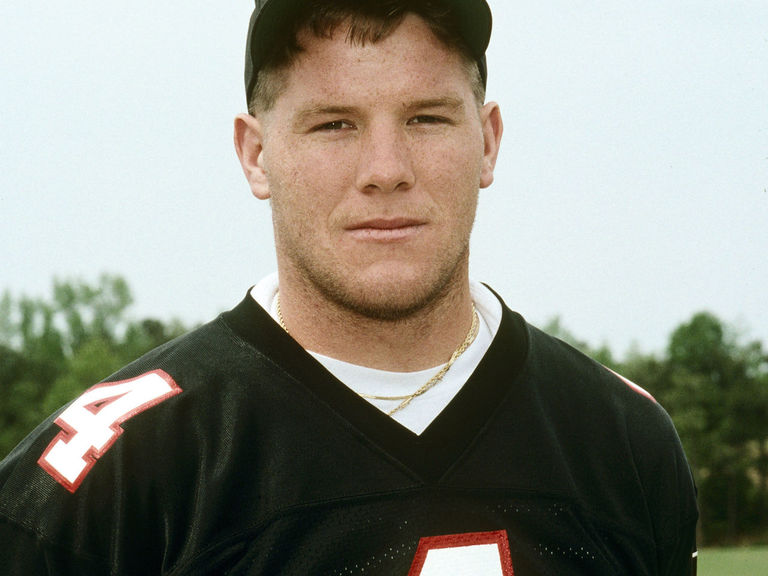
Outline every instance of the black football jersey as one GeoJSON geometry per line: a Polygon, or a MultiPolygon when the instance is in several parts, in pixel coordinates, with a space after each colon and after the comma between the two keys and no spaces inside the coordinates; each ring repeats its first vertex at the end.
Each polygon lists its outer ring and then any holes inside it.
{"type": "Polygon", "coordinates": [[[461,391],[421,435],[414,434],[353,393],[329,373],[248,296],[236,307],[208,324],[153,351],[94,387],[43,423],[0,464],[0,574],[110,575],[356,575],[417,576],[464,574],[492,576],[591,575],[689,575],[697,515],[694,486],[682,448],[669,417],[649,395],[563,343],[542,333],[505,307],[498,334],[480,364],[461,391]]]}

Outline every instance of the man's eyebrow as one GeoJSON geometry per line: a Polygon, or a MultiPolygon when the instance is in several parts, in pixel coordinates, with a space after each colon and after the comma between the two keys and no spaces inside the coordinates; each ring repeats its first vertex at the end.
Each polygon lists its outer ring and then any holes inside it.
{"type": "Polygon", "coordinates": [[[463,99],[448,96],[443,97],[431,98],[418,100],[405,104],[405,108],[413,110],[435,108],[448,108],[458,112],[462,111],[466,107],[463,99]]]}
{"type": "Polygon", "coordinates": [[[294,125],[300,125],[314,117],[329,115],[349,115],[356,112],[357,108],[351,106],[323,105],[311,105],[300,110],[294,115],[293,122],[294,125]]]}

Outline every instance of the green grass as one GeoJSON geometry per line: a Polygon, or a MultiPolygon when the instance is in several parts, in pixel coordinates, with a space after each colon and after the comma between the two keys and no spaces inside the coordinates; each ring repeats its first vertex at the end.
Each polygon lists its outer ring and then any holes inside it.
{"type": "Polygon", "coordinates": [[[744,548],[708,548],[700,551],[698,561],[698,576],[751,576],[768,575],[768,547],[746,547],[744,548]]]}

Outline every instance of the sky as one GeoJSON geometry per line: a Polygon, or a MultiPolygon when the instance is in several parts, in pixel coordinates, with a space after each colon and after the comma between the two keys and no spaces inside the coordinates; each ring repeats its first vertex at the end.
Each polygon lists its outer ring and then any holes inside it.
{"type": "MultiPolygon", "coordinates": [[[[471,248],[471,276],[492,286],[511,307],[539,326],[558,316],[570,331],[595,346],[607,344],[619,357],[631,348],[661,353],[673,329],[699,311],[709,310],[735,329],[743,340],[761,339],[768,347],[768,126],[768,3],[763,0],[542,0],[535,2],[491,0],[495,27],[489,50],[488,99],[500,103],[505,127],[494,186],[482,192],[471,248]]],[[[275,269],[269,205],[251,197],[232,146],[233,117],[245,109],[242,73],[245,38],[252,1],[75,0],[51,3],[6,0],[0,6],[0,289],[15,295],[50,296],[53,278],[95,281],[102,272],[124,275],[135,294],[131,316],[203,322],[238,303],[250,286],[275,269]]]]}

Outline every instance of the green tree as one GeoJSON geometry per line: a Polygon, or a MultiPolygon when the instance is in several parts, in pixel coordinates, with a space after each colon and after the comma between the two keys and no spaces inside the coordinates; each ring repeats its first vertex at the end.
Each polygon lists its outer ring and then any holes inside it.
{"type": "Polygon", "coordinates": [[[89,284],[80,280],[54,280],[51,300],[22,297],[15,300],[6,292],[0,300],[0,458],[4,455],[43,418],[76,396],[88,387],[102,380],[119,368],[149,350],[182,333],[186,329],[177,321],[166,323],[154,319],[132,320],[127,312],[132,300],[128,284],[120,276],[102,275],[95,284],[89,284]]]}
{"type": "Polygon", "coordinates": [[[578,337],[565,326],[562,321],[560,316],[556,316],[552,318],[542,327],[543,331],[563,341],[599,362],[608,367],[614,369],[619,365],[614,357],[608,345],[604,344],[597,348],[590,346],[588,342],[578,337]]]}
{"type": "Polygon", "coordinates": [[[765,367],[766,356],[759,342],[743,345],[715,315],[701,311],[674,331],[669,340],[666,378],[668,389],[663,397],[683,436],[698,481],[703,534],[712,541],[734,543],[745,537],[765,522],[766,482],[764,458],[768,433],[765,423],[768,419],[768,392],[766,388],[765,367]]]}

